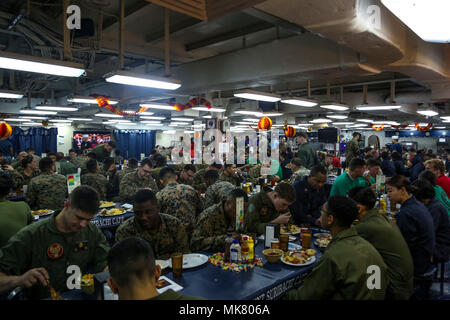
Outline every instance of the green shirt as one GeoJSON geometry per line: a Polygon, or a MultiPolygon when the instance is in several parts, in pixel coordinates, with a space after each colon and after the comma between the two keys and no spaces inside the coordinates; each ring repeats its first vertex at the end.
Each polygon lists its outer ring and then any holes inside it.
{"type": "Polygon", "coordinates": [[[335,235],[317,264],[312,271],[305,279],[300,288],[289,291],[284,299],[292,300],[384,300],[387,285],[386,266],[381,256],[373,246],[367,241],[357,234],[355,228],[350,228],[340,232],[335,235]],[[367,285],[368,279],[373,274],[367,273],[368,267],[374,265],[380,267],[380,289],[369,289],[367,285]]]}
{"type": "Polygon", "coordinates": [[[12,202],[4,199],[0,199],[0,248],[4,246],[12,236],[16,234],[20,230],[24,227],[31,223],[33,219],[30,208],[25,202],[12,202]]]}
{"type": "Polygon", "coordinates": [[[390,282],[387,289],[389,298],[396,300],[407,300],[412,296],[413,290],[413,261],[408,246],[396,224],[390,222],[386,216],[379,214],[378,209],[372,209],[367,213],[355,227],[359,235],[371,243],[380,254],[387,266],[387,276],[390,282]]]}
{"type": "Polygon", "coordinates": [[[336,178],[335,182],[334,182],[330,193],[330,197],[336,195],[340,195],[347,196],[347,192],[353,188],[358,187],[367,187],[367,183],[364,177],[358,177],[352,180],[348,172],[345,172],[336,178]]]}
{"type": "MultiPolygon", "coordinates": [[[[11,238],[5,247],[0,249],[0,271],[8,275],[21,275],[31,269],[42,267],[46,269],[50,277],[50,283],[56,291],[63,292],[68,290],[67,279],[70,275],[66,272],[69,265],[76,265],[80,267],[82,274],[91,273],[97,273],[103,271],[107,264],[106,258],[109,250],[109,246],[103,234],[95,224],[91,223],[80,231],[68,234],[57,231],[55,219],[60,212],[56,212],[48,219],[34,223],[24,228],[11,238]],[[62,248],[63,251],[51,250],[51,246],[62,248]]],[[[40,299],[49,297],[49,289],[37,283],[26,294],[31,298],[40,299]]]]}
{"type": "Polygon", "coordinates": [[[66,160],[62,160],[55,163],[59,163],[60,169],[58,173],[65,176],[70,174],[74,174],[77,173],[77,167],[72,163],[66,160]]]}
{"type": "Polygon", "coordinates": [[[303,167],[304,167],[310,170],[315,166],[319,164],[319,160],[315,151],[309,144],[310,143],[305,143],[299,147],[296,157],[300,159],[303,167]]]}
{"type": "Polygon", "coordinates": [[[435,193],[435,198],[439,200],[446,209],[449,216],[450,216],[450,200],[449,200],[447,195],[443,189],[439,185],[435,185],[434,187],[435,193]]]}
{"type": "Polygon", "coordinates": [[[96,155],[96,160],[100,162],[103,162],[104,159],[110,156],[111,153],[106,150],[105,148],[105,144],[102,144],[97,146],[91,151],[94,152],[96,155]]]}

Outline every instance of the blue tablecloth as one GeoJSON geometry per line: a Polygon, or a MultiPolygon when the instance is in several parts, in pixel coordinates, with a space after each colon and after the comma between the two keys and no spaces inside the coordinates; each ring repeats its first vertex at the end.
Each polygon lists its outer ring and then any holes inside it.
{"type": "MultiPolygon", "coordinates": [[[[255,267],[252,271],[238,273],[230,271],[226,271],[209,263],[209,262],[199,267],[191,269],[183,270],[182,278],[174,278],[170,269],[165,269],[163,274],[185,288],[179,292],[189,296],[199,296],[211,300],[272,300],[279,299],[292,288],[298,288],[301,284],[304,278],[309,274],[320,258],[322,254],[311,241],[311,247],[317,251],[316,260],[314,264],[304,267],[295,267],[286,265],[281,262],[273,264],[267,262],[262,253],[264,249],[264,245],[261,240],[255,248],[256,255],[263,259],[264,267],[255,267]]],[[[74,290],[63,294],[63,298],[78,300],[91,298],[80,290],[74,290]]],[[[211,253],[202,252],[210,256],[211,253]]],[[[299,243],[297,239],[294,243],[299,243]]]]}

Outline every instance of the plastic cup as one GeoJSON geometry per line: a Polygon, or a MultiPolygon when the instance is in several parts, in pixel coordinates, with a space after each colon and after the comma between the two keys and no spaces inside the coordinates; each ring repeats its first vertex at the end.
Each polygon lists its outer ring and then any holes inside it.
{"type": "Polygon", "coordinates": [[[279,236],[280,245],[280,249],[284,251],[288,251],[289,237],[289,235],[285,234],[283,234],[279,236]]]}
{"type": "Polygon", "coordinates": [[[182,273],[183,263],[183,254],[181,253],[175,253],[171,255],[172,266],[173,276],[176,277],[181,277],[182,273]]]}
{"type": "Polygon", "coordinates": [[[307,229],[303,229],[301,233],[302,242],[302,246],[304,249],[308,249],[310,248],[311,238],[311,231],[307,229]]]}

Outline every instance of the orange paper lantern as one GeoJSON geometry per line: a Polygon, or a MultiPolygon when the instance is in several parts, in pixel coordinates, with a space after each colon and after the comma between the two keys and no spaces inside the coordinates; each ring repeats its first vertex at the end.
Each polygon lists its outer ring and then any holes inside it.
{"type": "Polygon", "coordinates": [[[272,120],[268,117],[263,117],[259,120],[258,125],[258,129],[263,130],[270,130],[270,129],[272,126],[272,120]]]}
{"type": "Polygon", "coordinates": [[[289,138],[294,137],[296,133],[296,131],[293,127],[289,126],[285,126],[284,129],[285,136],[289,138]]]}
{"type": "Polygon", "coordinates": [[[4,140],[10,136],[11,136],[12,132],[12,128],[8,123],[4,122],[2,123],[0,123],[0,139],[3,140],[4,140]]]}

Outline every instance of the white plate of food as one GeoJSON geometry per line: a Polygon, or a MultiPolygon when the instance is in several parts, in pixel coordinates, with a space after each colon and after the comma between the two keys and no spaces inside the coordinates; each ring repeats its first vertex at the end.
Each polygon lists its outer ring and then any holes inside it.
{"type": "Polygon", "coordinates": [[[289,253],[283,255],[281,259],[282,263],[283,263],[290,266],[300,267],[307,266],[313,264],[316,260],[316,256],[315,258],[316,251],[312,249],[307,249],[309,250],[292,251],[288,252],[289,253]]]}
{"type": "Polygon", "coordinates": [[[317,238],[322,238],[331,237],[331,234],[329,233],[316,233],[312,235],[317,238]]]}
{"type": "Polygon", "coordinates": [[[126,213],[128,211],[124,208],[113,208],[109,210],[103,208],[100,214],[103,216],[113,216],[122,215],[126,213]]]}
{"type": "MultiPolygon", "coordinates": [[[[192,254],[183,254],[183,269],[195,268],[208,262],[208,256],[201,254],[194,253],[192,254]]],[[[166,260],[169,265],[169,267],[172,267],[172,264],[171,259],[167,259],[169,260],[166,260]]]]}
{"type": "Polygon", "coordinates": [[[328,246],[332,238],[331,234],[323,233],[321,234],[316,234],[316,239],[314,242],[315,245],[321,248],[324,248],[328,246]]]}
{"type": "Polygon", "coordinates": [[[155,260],[155,265],[159,265],[161,268],[163,270],[168,267],[169,267],[169,263],[167,261],[163,260],[155,260]]]}
{"type": "Polygon", "coordinates": [[[299,226],[293,225],[288,225],[287,227],[285,226],[280,227],[280,234],[282,234],[295,235],[300,234],[301,231],[299,226]]]}
{"type": "Polygon", "coordinates": [[[35,216],[41,217],[50,215],[54,213],[55,212],[54,210],[46,209],[42,209],[40,210],[32,211],[32,214],[35,216]]]}
{"type": "Polygon", "coordinates": [[[99,208],[107,208],[115,206],[115,203],[114,202],[106,201],[100,201],[100,205],[99,208]]]}

